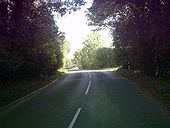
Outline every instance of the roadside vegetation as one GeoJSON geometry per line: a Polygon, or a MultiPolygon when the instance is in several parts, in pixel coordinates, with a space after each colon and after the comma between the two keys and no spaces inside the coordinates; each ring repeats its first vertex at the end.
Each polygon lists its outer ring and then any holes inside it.
{"type": "Polygon", "coordinates": [[[75,0],[71,1],[39,0],[0,0],[0,107],[9,103],[45,85],[51,81],[65,75],[58,69],[65,68],[66,64],[66,55],[69,50],[69,43],[65,39],[64,33],[60,31],[58,27],[54,18],[54,12],[59,18],[68,12],[76,11],[82,5],[84,5],[84,1],[79,1],[75,0]]]}
{"type": "Polygon", "coordinates": [[[2,107],[16,100],[33,92],[57,79],[64,77],[66,74],[65,72],[61,72],[57,71],[57,72],[50,76],[46,76],[34,78],[20,79],[11,80],[4,83],[3,82],[3,86],[0,86],[0,107],[2,107]]]}
{"type": "MultiPolygon", "coordinates": [[[[167,0],[128,0],[121,1],[119,0],[93,0],[93,4],[88,10],[87,15],[89,19],[89,25],[96,26],[96,31],[105,28],[109,28],[112,34],[113,40],[113,46],[109,48],[100,48],[90,51],[94,51],[93,54],[88,51],[89,46],[86,40],[84,48],[76,53],[75,56],[76,64],[83,68],[103,68],[117,66],[122,66],[121,70],[118,71],[127,77],[140,83],[143,87],[147,89],[162,101],[169,107],[170,105],[170,12],[170,2],[167,0]],[[87,66],[85,65],[88,60],[93,64],[87,66]],[[111,65],[107,65],[106,62],[111,61],[111,65]],[[105,53],[106,50],[106,56],[103,56],[105,53]],[[89,58],[93,56],[93,59],[89,58]]],[[[90,46],[94,49],[94,44],[90,46]]]]}
{"type": "MultiPolygon", "coordinates": [[[[38,85],[33,83],[47,83],[41,81],[49,81],[56,77],[56,71],[64,67],[78,67],[81,69],[98,69],[118,66],[122,66],[122,74],[145,83],[150,87],[154,89],[167,104],[169,104],[170,90],[170,27],[170,2],[167,0],[122,0],[93,0],[92,6],[88,9],[87,16],[89,20],[89,25],[96,26],[96,31],[105,28],[109,28],[112,34],[113,39],[112,46],[108,47],[103,47],[102,44],[103,43],[99,35],[95,33],[89,34],[85,39],[83,48],[77,51],[73,60],[67,60],[66,55],[69,50],[69,43],[65,39],[64,33],[61,32],[55,22],[54,17],[54,11],[59,17],[68,12],[74,11],[80,8],[80,6],[85,4],[84,0],[74,0],[70,1],[66,0],[61,1],[51,0],[0,0],[0,79],[0,96],[6,98],[11,95],[11,97],[18,97],[11,94],[20,94],[23,92],[13,91],[21,85],[31,89],[31,86],[38,85]],[[5,92],[1,93],[1,91],[8,90],[5,92]]],[[[57,77],[60,76],[59,71],[57,77]]]]}
{"type": "Polygon", "coordinates": [[[117,0],[105,0],[97,1],[99,0],[94,0],[92,5],[89,9],[89,11],[87,15],[89,19],[89,25],[95,26],[99,29],[102,29],[104,27],[110,28],[112,34],[113,40],[113,45],[115,53],[117,63],[126,69],[130,69],[142,72],[142,73],[153,76],[166,76],[170,75],[170,12],[169,14],[170,8],[170,2],[167,0],[140,0],[142,1],[134,0],[125,0],[121,1],[117,0]]]}
{"type": "Polygon", "coordinates": [[[101,38],[98,34],[94,32],[94,33],[87,35],[83,44],[83,48],[78,50],[74,55],[73,64],[74,65],[80,69],[99,69],[103,68],[114,67],[116,65],[115,60],[115,52],[113,48],[107,47],[103,47],[104,42],[103,42],[101,38]]]}

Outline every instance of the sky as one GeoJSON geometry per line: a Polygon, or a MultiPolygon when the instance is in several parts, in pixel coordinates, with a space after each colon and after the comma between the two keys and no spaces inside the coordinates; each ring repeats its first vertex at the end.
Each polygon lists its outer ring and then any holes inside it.
{"type": "MultiPolygon", "coordinates": [[[[61,31],[65,33],[66,40],[69,41],[70,45],[70,53],[68,54],[68,58],[71,59],[72,59],[75,52],[77,50],[82,48],[82,44],[84,40],[84,39],[87,35],[91,33],[92,27],[88,26],[87,23],[87,19],[85,11],[87,11],[87,7],[88,8],[91,6],[92,2],[92,0],[87,0],[87,4],[81,8],[81,10],[74,12],[70,14],[67,14],[62,17],[58,19],[57,20],[57,24],[60,30],[61,31]]],[[[111,39],[108,31],[104,30],[100,32],[101,38],[105,41],[107,45],[111,45],[108,43],[111,42],[111,39]]]]}

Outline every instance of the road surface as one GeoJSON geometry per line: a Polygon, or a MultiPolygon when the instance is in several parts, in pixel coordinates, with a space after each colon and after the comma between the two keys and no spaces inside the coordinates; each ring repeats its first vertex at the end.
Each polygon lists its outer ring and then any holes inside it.
{"type": "Polygon", "coordinates": [[[123,77],[118,74],[104,71],[83,71],[79,72],[73,72],[69,74],[61,80],[56,82],[49,87],[28,100],[9,110],[8,112],[1,114],[0,119],[0,128],[170,128],[170,120],[167,113],[161,106],[159,102],[144,92],[136,85],[132,82],[127,80],[123,77]]]}

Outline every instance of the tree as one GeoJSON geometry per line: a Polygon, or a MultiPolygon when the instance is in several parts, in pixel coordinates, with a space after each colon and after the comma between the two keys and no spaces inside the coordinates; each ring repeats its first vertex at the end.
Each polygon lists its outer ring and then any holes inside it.
{"type": "Polygon", "coordinates": [[[61,47],[62,51],[63,57],[63,68],[66,68],[67,67],[67,63],[68,59],[67,58],[67,54],[69,53],[70,49],[70,45],[68,41],[64,40],[63,44],[61,45],[62,49],[61,47]]]}
{"type": "Polygon", "coordinates": [[[129,62],[136,70],[139,70],[145,73],[158,75],[161,74],[167,74],[170,69],[170,60],[169,56],[170,48],[170,23],[169,25],[170,17],[169,13],[170,9],[170,2],[167,0],[140,0],[142,1],[136,0],[123,0],[125,1],[117,0],[94,0],[92,7],[89,10],[88,16],[91,21],[90,25],[96,25],[100,27],[103,26],[112,29],[114,42],[113,43],[116,49],[118,58],[120,64],[124,65],[126,68],[129,62]]]}
{"type": "Polygon", "coordinates": [[[74,53],[74,57],[73,61],[74,65],[78,67],[79,69],[83,69],[84,67],[84,62],[82,52],[83,51],[79,50],[74,53]]]}
{"type": "Polygon", "coordinates": [[[76,64],[79,68],[87,69],[96,68],[96,60],[95,58],[97,49],[101,47],[102,47],[102,41],[99,35],[95,33],[92,34],[88,35],[87,36],[83,44],[84,46],[81,50],[77,51],[74,56],[75,56],[74,60],[76,64]]]}
{"type": "Polygon", "coordinates": [[[107,48],[102,46],[102,42],[103,43],[99,35],[97,34],[92,34],[87,36],[84,43],[84,47],[80,50],[77,51],[74,55],[74,61],[75,65],[79,67],[79,68],[88,69],[98,69],[112,67],[116,66],[115,57],[115,50],[112,48],[107,48]]]}
{"type": "Polygon", "coordinates": [[[103,48],[99,48],[96,52],[96,67],[99,68],[108,68],[117,66],[115,59],[115,50],[111,48],[101,47],[103,48]]]}
{"type": "Polygon", "coordinates": [[[55,23],[53,16],[53,12],[56,11],[59,15],[63,15],[68,11],[79,9],[78,8],[85,3],[83,0],[74,0],[71,2],[67,1],[39,0],[0,0],[0,72],[0,79],[4,80],[22,76],[23,78],[27,77],[31,77],[43,75],[49,75],[62,66],[63,55],[62,54],[62,47],[64,40],[64,35],[58,29],[55,23]]]}

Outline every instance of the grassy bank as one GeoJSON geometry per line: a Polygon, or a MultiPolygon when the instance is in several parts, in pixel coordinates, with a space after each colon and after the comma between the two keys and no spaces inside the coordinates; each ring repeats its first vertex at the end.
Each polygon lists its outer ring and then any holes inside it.
{"type": "Polygon", "coordinates": [[[30,93],[35,91],[40,88],[46,85],[56,79],[61,78],[66,75],[65,74],[64,72],[56,72],[56,73],[52,75],[47,77],[47,76],[45,77],[44,75],[44,77],[28,79],[23,80],[23,79],[18,80],[14,80],[8,81],[4,83],[1,83],[0,88],[0,107],[2,107],[22,97],[30,93]]]}
{"type": "Polygon", "coordinates": [[[115,71],[121,74],[129,79],[130,79],[138,83],[139,83],[139,84],[144,90],[148,92],[161,101],[164,106],[170,110],[170,78],[168,77],[160,77],[145,75],[138,72],[130,71],[121,69],[117,69],[119,70],[115,71]]]}

